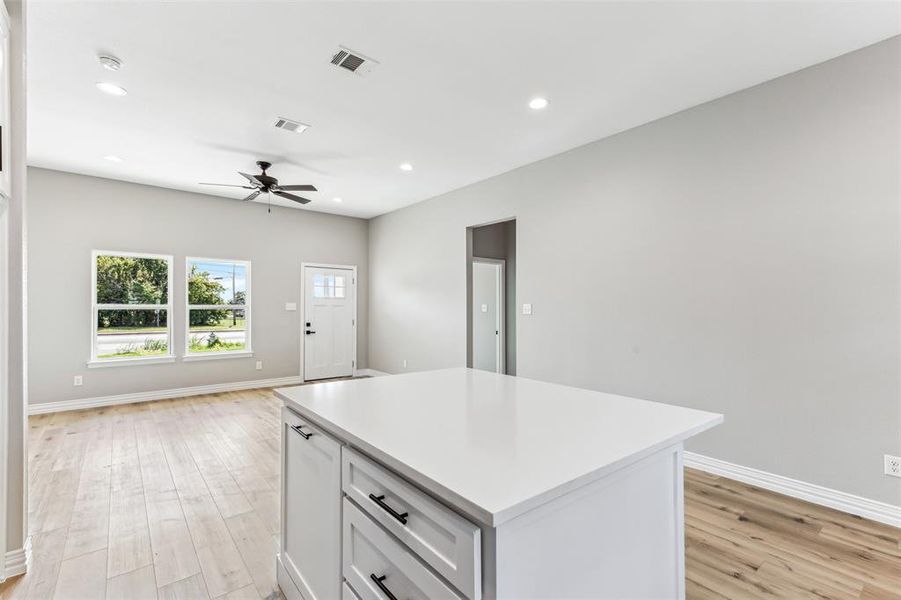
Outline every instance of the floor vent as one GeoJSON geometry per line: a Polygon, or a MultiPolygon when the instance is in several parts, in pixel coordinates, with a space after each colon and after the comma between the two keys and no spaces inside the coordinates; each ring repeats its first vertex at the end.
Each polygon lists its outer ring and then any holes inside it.
{"type": "Polygon", "coordinates": [[[275,123],[275,127],[296,133],[301,133],[307,129],[309,125],[281,117],[279,117],[275,123]]]}
{"type": "Polygon", "coordinates": [[[331,64],[338,66],[359,76],[366,76],[380,63],[361,54],[340,45],[338,49],[331,58],[331,64]]]}

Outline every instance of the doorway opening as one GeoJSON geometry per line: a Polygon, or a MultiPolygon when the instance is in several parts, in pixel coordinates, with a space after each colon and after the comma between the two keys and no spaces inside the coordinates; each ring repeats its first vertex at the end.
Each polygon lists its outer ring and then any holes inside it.
{"type": "Polygon", "coordinates": [[[356,266],[316,264],[302,264],[303,300],[301,319],[301,373],[305,381],[352,376],[355,370],[356,356],[356,266]]]}
{"type": "Polygon", "coordinates": [[[467,228],[467,367],[512,375],[516,375],[516,220],[513,219],[467,228]]]}

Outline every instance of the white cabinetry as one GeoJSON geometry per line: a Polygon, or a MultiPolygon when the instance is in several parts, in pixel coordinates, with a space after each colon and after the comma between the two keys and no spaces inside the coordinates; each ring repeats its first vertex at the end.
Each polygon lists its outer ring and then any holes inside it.
{"type": "Polygon", "coordinates": [[[341,596],[341,477],[340,444],[287,409],[283,409],[282,440],[282,519],[280,552],[277,565],[279,585],[290,600],[335,600],[341,596]]]}
{"type": "Polygon", "coordinates": [[[523,600],[530,599],[681,600],[685,598],[682,466],[682,441],[722,421],[720,415],[472,370],[450,370],[327,383],[276,390],[287,406],[284,412],[283,547],[278,563],[279,583],[289,600],[523,600]]]}

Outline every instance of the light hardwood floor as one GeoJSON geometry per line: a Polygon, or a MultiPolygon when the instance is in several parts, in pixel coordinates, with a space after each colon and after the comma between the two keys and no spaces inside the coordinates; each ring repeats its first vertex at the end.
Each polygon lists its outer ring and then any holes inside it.
{"type": "Polygon", "coordinates": [[[687,469],[685,489],[687,597],[697,599],[725,599],[748,598],[901,600],[901,530],[726,479],[687,469]]]}
{"type": "MultiPolygon", "coordinates": [[[[2,600],[17,598],[80,600],[85,599],[245,599],[278,598],[274,568],[278,522],[279,454],[279,403],[268,390],[254,390],[31,417],[29,441],[29,522],[33,543],[33,564],[29,573],[0,586],[2,600]]],[[[901,600],[901,531],[702,473],[686,472],[687,594],[690,599],[788,598],[901,600]]]]}

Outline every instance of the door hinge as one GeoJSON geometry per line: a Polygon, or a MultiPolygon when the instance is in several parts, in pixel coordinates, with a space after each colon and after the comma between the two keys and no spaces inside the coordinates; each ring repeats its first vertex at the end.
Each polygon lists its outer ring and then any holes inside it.
{"type": "Polygon", "coordinates": [[[352,368],[355,368],[355,361],[352,361],[352,368]]]}
{"type": "Polygon", "coordinates": [[[352,326],[355,326],[355,319],[352,319],[352,326]]]}

